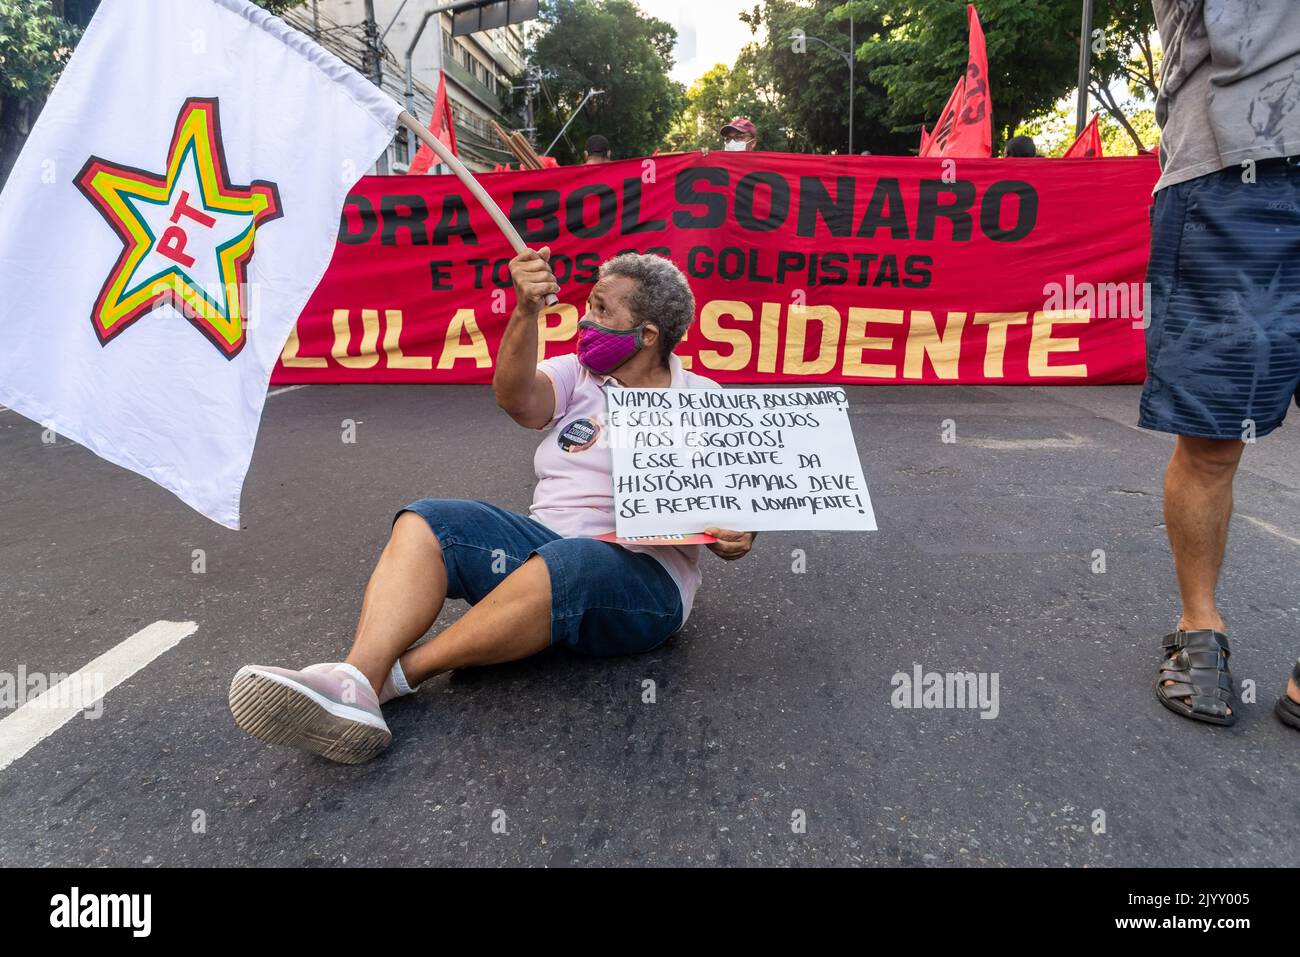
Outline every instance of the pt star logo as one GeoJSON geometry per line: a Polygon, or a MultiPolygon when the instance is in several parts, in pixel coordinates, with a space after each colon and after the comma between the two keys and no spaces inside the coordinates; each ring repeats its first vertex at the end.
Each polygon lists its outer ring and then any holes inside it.
{"type": "Polygon", "coordinates": [[[277,184],[261,180],[244,187],[231,185],[227,174],[216,98],[187,98],[178,116],[163,175],[158,175],[91,156],[76,179],[76,185],[123,241],[124,247],[93,307],[92,324],[103,346],[144,315],[169,303],[230,360],[245,346],[248,315],[246,271],[253,254],[256,229],[282,215],[277,184]]]}

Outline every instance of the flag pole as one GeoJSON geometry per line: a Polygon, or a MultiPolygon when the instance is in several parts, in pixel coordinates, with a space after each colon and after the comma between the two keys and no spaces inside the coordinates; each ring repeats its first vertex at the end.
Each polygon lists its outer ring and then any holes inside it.
{"type": "Polygon", "coordinates": [[[1093,0],[1083,0],[1082,10],[1076,119],[1076,138],[1081,134],[1088,121],[1088,85],[1090,69],[1090,48],[1093,18],[1093,0]]]}
{"type": "MultiPolygon", "coordinates": [[[[473,175],[451,151],[407,111],[403,110],[399,116],[399,122],[423,141],[456,176],[482,206],[505,236],[517,254],[523,252],[528,248],[511,222],[473,175]]],[[[555,305],[558,301],[556,294],[549,294],[546,300],[546,305],[555,305]]]]}

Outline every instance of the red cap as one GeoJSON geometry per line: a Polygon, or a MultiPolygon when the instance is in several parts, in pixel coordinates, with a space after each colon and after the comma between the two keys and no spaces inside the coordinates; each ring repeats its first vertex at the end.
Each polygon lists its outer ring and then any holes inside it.
{"type": "Polygon", "coordinates": [[[733,119],[720,130],[720,134],[725,134],[729,130],[734,130],[739,133],[750,135],[756,139],[757,135],[757,131],[755,125],[750,119],[743,117],[738,117],[733,119]]]}

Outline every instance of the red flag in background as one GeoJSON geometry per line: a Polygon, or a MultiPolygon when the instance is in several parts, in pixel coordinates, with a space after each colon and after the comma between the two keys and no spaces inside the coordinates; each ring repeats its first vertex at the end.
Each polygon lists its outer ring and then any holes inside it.
{"type": "Polygon", "coordinates": [[[955,88],[936,125],[934,131],[921,155],[926,156],[987,158],[991,156],[992,135],[991,130],[991,109],[987,78],[987,60],[984,36],[974,5],[968,3],[968,58],[966,72],[955,88]]]}
{"type": "Polygon", "coordinates": [[[923,123],[920,132],[920,147],[917,155],[924,156],[930,137],[930,134],[923,123]]]}
{"type": "Polygon", "coordinates": [[[987,62],[984,35],[974,5],[968,3],[968,64],[955,125],[942,155],[968,157],[990,157],[992,141],[991,128],[991,106],[988,93],[987,62]]]}
{"type": "MultiPolygon", "coordinates": [[[[432,117],[429,128],[431,133],[450,150],[453,155],[458,155],[450,103],[446,91],[445,76],[440,70],[440,78],[432,117]]],[[[432,148],[422,143],[408,171],[411,175],[424,175],[438,162],[432,148]]]]}
{"type": "Polygon", "coordinates": [[[928,137],[919,155],[925,157],[935,157],[944,155],[943,148],[952,134],[957,118],[957,107],[962,95],[964,80],[960,80],[957,84],[928,137]]]}
{"type": "Polygon", "coordinates": [[[1063,154],[1063,158],[1103,157],[1102,146],[1098,128],[1098,116],[1094,115],[1088,124],[1067,151],[1063,154]]]}

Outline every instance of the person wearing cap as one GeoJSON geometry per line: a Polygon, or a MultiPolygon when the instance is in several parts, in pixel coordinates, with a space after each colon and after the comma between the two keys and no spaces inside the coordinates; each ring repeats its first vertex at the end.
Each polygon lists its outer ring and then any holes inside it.
{"type": "Polygon", "coordinates": [[[724,126],[719,132],[724,142],[724,151],[752,151],[756,148],[757,136],[756,126],[749,118],[737,117],[724,126]]]}
{"type": "Polygon", "coordinates": [[[608,139],[602,135],[596,134],[589,137],[586,143],[583,165],[602,164],[610,161],[610,145],[608,139]]]}

